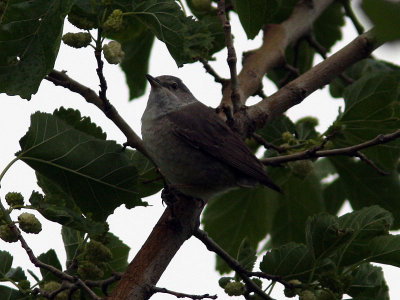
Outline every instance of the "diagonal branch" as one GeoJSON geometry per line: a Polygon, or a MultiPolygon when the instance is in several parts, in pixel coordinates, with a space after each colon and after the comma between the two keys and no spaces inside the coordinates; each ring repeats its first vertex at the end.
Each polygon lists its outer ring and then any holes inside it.
{"type": "Polygon", "coordinates": [[[149,158],[149,157],[141,139],[121,116],[115,108],[107,100],[106,102],[94,91],[88,87],[74,80],[67,75],[65,71],[60,72],[60,71],[53,70],[44,78],[47,80],[53,82],[57,86],[61,86],[68,89],[73,92],[80,94],[86,101],[95,105],[120,129],[127,139],[127,144],[132,147],[137,149],[149,158]]]}

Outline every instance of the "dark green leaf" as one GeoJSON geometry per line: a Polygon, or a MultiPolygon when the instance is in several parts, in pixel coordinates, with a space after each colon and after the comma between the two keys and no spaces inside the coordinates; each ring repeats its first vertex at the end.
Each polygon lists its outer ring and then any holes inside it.
{"type": "MultiPolygon", "coordinates": [[[[400,128],[400,101],[398,84],[400,77],[400,71],[388,71],[386,72],[373,73],[361,77],[358,81],[346,88],[344,96],[345,102],[345,109],[336,122],[336,126],[340,128],[340,132],[333,137],[332,141],[336,147],[345,147],[361,143],[374,138],[380,134],[391,133],[400,128]]],[[[386,171],[390,171],[394,169],[400,155],[400,140],[362,150],[365,155],[386,171]]]]}
{"type": "Polygon", "coordinates": [[[307,246],[314,258],[314,259],[318,259],[325,258],[329,256],[351,238],[353,231],[340,228],[337,216],[330,215],[325,213],[311,217],[308,221],[306,227],[306,236],[307,246]]]}
{"type": "Polygon", "coordinates": [[[208,57],[209,50],[213,48],[213,38],[207,28],[207,24],[194,20],[193,17],[186,17],[178,4],[172,0],[138,0],[130,17],[135,18],[144,24],[159,39],[166,44],[170,53],[175,60],[178,66],[182,66],[185,63],[192,62],[201,57],[208,57]]]}
{"type": "Polygon", "coordinates": [[[12,255],[6,251],[4,251],[0,250],[0,277],[5,277],[8,271],[9,272],[10,270],[12,265],[13,259],[12,255]]]}
{"type": "Polygon", "coordinates": [[[69,125],[80,131],[92,136],[98,139],[106,140],[107,136],[105,132],[103,132],[102,128],[93,123],[89,117],[83,116],[82,118],[80,111],[69,108],[68,110],[63,107],[60,108],[55,110],[53,114],[56,117],[62,120],[69,125]]]}
{"type": "MultiPolygon", "coordinates": [[[[252,189],[237,189],[217,197],[209,202],[204,212],[202,221],[205,229],[213,240],[219,244],[223,249],[233,256],[237,254],[241,243],[245,237],[251,247],[256,248],[259,242],[264,239],[270,229],[272,217],[276,211],[277,203],[277,193],[266,188],[259,187],[252,189]]],[[[224,264],[219,263],[217,269],[221,272],[225,272],[229,271],[228,267],[224,264]]]]}
{"type": "Polygon", "coordinates": [[[144,30],[141,34],[130,39],[126,41],[121,42],[122,49],[125,53],[125,56],[121,64],[121,69],[125,72],[126,78],[130,93],[130,100],[141,96],[144,94],[147,82],[145,76],[148,72],[149,61],[150,53],[153,43],[154,39],[154,35],[150,31],[144,30]]]}
{"type": "Polygon", "coordinates": [[[270,23],[273,23],[278,24],[284,21],[289,17],[292,12],[293,8],[295,7],[298,2],[297,0],[280,0],[280,6],[278,11],[273,15],[270,23]]]}
{"type": "Polygon", "coordinates": [[[357,254],[369,261],[383,264],[387,264],[395,266],[400,268],[400,235],[381,235],[383,236],[378,236],[366,242],[365,247],[358,247],[359,251],[360,250],[357,254]]]}
{"type": "Polygon", "coordinates": [[[398,172],[394,171],[388,176],[384,176],[376,172],[372,167],[361,161],[356,162],[347,158],[330,158],[338,171],[346,196],[354,209],[360,209],[367,206],[376,204],[393,213],[394,219],[393,229],[400,227],[400,200],[398,195],[400,195],[400,184],[398,172]]]}
{"type": "Polygon", "coordinates": [[[290,241],[305,242],[305,235],[304,228],[308,217],[320,212],[324,211],[321,187],[320,181],[313,172],[304,177],[298,176],[286,169],[274,169],[270,173],[271,177],[279,184],[284,192],[284,196],[279,196],[279,208],[275,212],[270,234],[271,234],[271,243],[272,247],[277,247],[290,241]]]}
{"type": "Polygon", "coordinates": [[[282,134],[285,132],[289,132],[293,134],[297,133],[296,132],[295,126],[291,120],[286,116],[284,115],[279,116],[279,117],[268,123],[261,129],[256,132],[263,137],[263,138],[269,142],[274,144],[277,145],[283,144],[285,142],[282,138],[282,134]]]}
{"type": "Polygon", "coordinates": [[[365,300],[374,299],[385,300],[389,300],[388,288],[385,281],[383,272],[380,267],[373,266],[368,263],[364,263],[351,273],[354,278],[353,281],[347,293],[349,295],[353,297],[353,300],[365,300]]]}
{"type": "Polygon", "coordinates": [[[64,226],[62,226],[62,230],[61,233],[63,241],[66,254],[66,259],[67,259],[66,263],[67,267],[67,269],[75,257],[76,258],[79,253],[77,252],[78,248],[82,245],[83,241],[84,234],[81,232],[72,228],[64,226]]]}
{"type": "Polygon", "coordinates": [[[33,192],[29,200],[33,208],[34,208],[39,212],[47,219],[51,221],[56,222],[62,225],[68,226],[84,232],[95,234],[102,234],[106,229],[105,222],[95,222],[89,217],[83,216],[79,208],[74,203],[72,198],[61,190],[58,186],[39,174],[37,174],[38,184],[46,194],[46,197],[37,192],[33,192]]]}
{"type": "Polygon", "coordinates": [[[164,185],[160,175],[155,168],[154,164],[146,157],[140,152],[135,150],[126,149],[125,151],[130,160],[134,163],[138,171],[138,178],[137,191],[140,198],[143,198],[152,195],[156,193],[162,189],[164,185]]]}
{"type": "MultiPolygon", "coordinates": [[[[56,253],[52,248],[45,253],[42,254],[37,257],[40,261],[44,263],[52,266],[61,271],[63,269],[62,268],[56,253]]],[[[40,271],[42,275],[44,281],[59,281],[60,279],[55,275],[51,272],[47,270],[41,268],[40,271]]]]}
{"type": "Polygon", "coordinates": [[[36,297],[34,298],[33,296],[25,295],[17,290],[5,286],[1,286],[0,284],[0,292],[1,300],[20,300],[37,299],[36,297]]]}
{"type": "Polygon", "coordinates": [[[318,138],[320,134],[316,131],[315,127],[318,126],[318,121],[316,118],[312,117],[305,117],[300,119],[295,123],[296,131],[298,140],[316,139],[318,138]]]}
{"type": "Polygon", "coordinates": [[[346,192],[345,186],[340,178],[339,178],[328,184],[323,187],[323,195],[325,207],[328,213],[335,215],[337,214],[342,206],[346,200],[347,195],[346,192]]]}
{"type": "Polygon", "coordinates": [[[31,125],[26,135],[20,140],[21,150],[17,155],[22,160],[32,167],[39,173],[59,186],[63,192],[69,195],[84,214],[90,214],[94,221],[104,221],[113,210],[123,203],[129,208],[139,205],[147,205],[137,197],[136,187],[137,177],[137,171],[135,167],[119,146],[113,141],[106,141],[95,138],[70,126],[60,119],[49,114],[37,112],[31,116],[31,125]]]}
{"type": "Polygon", "coordinates": [[[247,35],[247,39],[253,39],[258,33],[263,25],[268,23],[272,16],[278,9],[280,4],[280,0],[261,0],[257,1],[245,0],[233,0],[235,11],[238,13],[240,21],[247,35]]]}
{"type": "Polygon", "coordinates": [[[336,170],[332,163],[331,163],[329,159],[325,158],[320,158],[322,159],[318,159],[314,164],[314,168],[316,176],[321,180],[325,179],[330,175],[334,175],[336,172],[336,170]]]}
{"type": "Polygon", "coordinates": [[[313,24],[313,32],[317,41],[328,51],[338,41],[342,40],[342,32],[341,28],[345,23],[345,16],[342,8],[342,4],[338,2],[334,2],[325,10],[313,24]]]}
{"type": "MultiPolygon", "coordinates": [[[[351,66],[345,70],[344,75],[351,79],[356,81],[365,75],[368,75],[372,73],[376,74],[380,72],[383,72],[399,70],[399,67],[387,62],[369,58],[362,60],[351,66]]],[[[329,89],[330,87],[330,92],[333,97],[339,98],[343,96],[345,89],[349,84],[345,82],[340,78],[335,78],[330,84],[329,89]]]]}
{"type": "Polygon", "coordinates": [[[125,272],[128,265],[128,257],[130,249],[127,245],[123,243],[120,239],[111,233],[107,233],[106,238],[107,242],[105,244],[111,251],[113,256],[112,260],[106,263],[109,265],[110,273],[105,273],[105,277],[111,276],[113,272],[125,272]]]}
{"type": "Polygon", "coordinates": [[[8,1],[5,13],[4,13],[0,27],[0,53],[2,53],[0,61],[0,92],[5,92],[9,95],[19,95],[23,98],[30,99],[32,94],[36,93],[42,79],[52,70],[59,48],[63,26],[64,18],[71,8],[74,0],[55,0],[50,2],[46,0],[39,0],[29,1],[25,1],[8,1]]]}
{"type": "Polygon", "coordinates": [[[286,280],[291,279],[296,279],[300,280],[308,278],[314,264],[314,260],[311,254],[305,245],[290,242],[276,249],[273,249],[265,254],[261,263],[260,264],[260,270],[268,274],[282,276],[282,278],[286,280]]]}
{"type": "Polygon", "coordinates": [[[21,267],[16,267],[18,268],[11,268],[7,273],[5,277],[9,278],[17,282],[21,281],[22,280],[27,280],[27,278],[24,272],[21,267]]]}
{"type": "Polygon", "coordinates": [[[362,7],[367,15],[374,24],[377,32],[378,37],[384,41],[388,41],[400,39],[400,33],[398,29],[400,26],[400,4],[394,1],[372,0],[363,0],[362,7]]]}
{"type": "Polygon", "coordinates": [[[240,246],[238,251],[237,260],[240,264],[245,270],[252,271],[257,258],[256,253],[256,251],[251,246],[247,239],[245,238],[240,245],[240,246]]]}

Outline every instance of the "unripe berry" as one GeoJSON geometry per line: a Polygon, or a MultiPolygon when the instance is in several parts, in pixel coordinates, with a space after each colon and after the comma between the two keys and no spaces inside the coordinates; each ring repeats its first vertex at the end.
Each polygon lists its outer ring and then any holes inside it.
{"type": "Polygon", "coordinates": [[[243,283],[235,281],[234,282],[230,282],[226,285],[224,291],[230,296],[241,296],[245,292],[245,288],[243,284],[243,283]]]}
{"type": "Polygon", "coordinates": [[[102,262],[110,261],[112,258],[112,253],[108,247],[107,247],[103,244],[97,241],[93,240],[90,241],[90,242],[86,244],[85,251],[85,257],[90,261],[95,263],[102,262]]]}
{"type": "Polygon", "coordinates": [[[83,280],[84,279],[99,279],[103,277],[104,276],[104,272],[96,265],[88,261],[80,261],[79,264],[77,272],[83,280]]]}
{"type": "Polygon", "coordinates": [[[123,22],[123,14],[122,10],[118,9],[116,9],[110,14],[105,22],[104,21],[103,28],[104,32],[109,34],[116,33],[124,29],[123,22]]]}
{"type": "Polygon", "coordinates": [[[17,192],[10,192],[5,195],[5,199],[7,203],[10,207],[16,206],[20,206],[24,205],[24,198],[21,193],[17,192]]]}
{"type": "Polygon", "coordinates": [[[282,137],[283,141],[288,142],[292,141],[294,138],[293,134],[291,132],[285,131],[287,132],[282,133],[282,137]]]}
{"type": "Polygon", "coordinates": [[[10,225],[0,225],[0,238],[6,242],[12,243],[18,241],[18,235],[8,226],[10,225]]]}
{"type": "Polygon", "coordinates": [[[20,229],[25,232],[28,233],[32,233],[37,234],[42,230],[42,226],[40,222],[33,214],[27,213],[23,213],[18,217],[19,225],[20,229]]]}
{"type": "Polygon", "coordinates": [[[103,51],[105,59],[111,64],[116,64],[121,63],[123,59],[125,54],[122,50],[120,42],[112,41],[107,44],[103,46],[103,51]]]}
{"type": "Polygon", "coordinates": [[[312,172],[314,171],[314,165],[312,161],[310,160],[300,160],[296,161],[288,162],[288,165],[291,170],[293,174],[297,175],[299,177],[304,178],[312,172]]]}
{"type": "Polygon", "coordinates": [[[308,290],[303,290],[305,291],[301,291],[299,295],[299,300],[317,300],[316,296],[315,295],[312,291],[308,290]]]}
{"type": "Polygon", "coordinates": [[[72,33],[70,32],[63,35],[62,40],[65,44],[71,47],[76,48],[81,48],[86,47],[90,44],[91,40],[91,36],[88,32],[84,32],[72,33]]]}
{"type": "Polygon", "coordinates": [[[48,292],[52,292],[60,288],[61,286],[62,285],[58,282],[54,281],[49,281],[44,284],[43,289],[44,290],[48,292]]]}
{"type": "Polygon", "coordinates": [[[23,290],[26,290],[30,288],[30,282],[27,280],[22,280],[18,282],[18,287],[23,290]]]}

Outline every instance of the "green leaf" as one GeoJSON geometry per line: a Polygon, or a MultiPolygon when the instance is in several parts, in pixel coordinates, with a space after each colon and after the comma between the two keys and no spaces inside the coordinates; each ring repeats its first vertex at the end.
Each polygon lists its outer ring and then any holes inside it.
{"type": "Polygon", "coordinates": [[[392,265],[400,268],[400,235],[381,235],[373,238],[365,243],[365,247],[358,247],[355,249],[360,250],[359,255],[369,261],[377,263],[392,265]]]}
{"type": "Polygon", "coordinates": [[[140,35],[126,41],[121,42],[122,48],[125,54],[125,56],[121,64],[121,67],[125,74],[130,93],[130,99],[138,98],[144,94],[147,83],[145,76],[148,72],[150,52],[153,44],[154,38],[154,34],[148,31],[143,31],[140,35]]]}
{"type": "Polygon", "coordinates": [[[138,171],[138,179],[137,190],[139,198],[143,198],[154,194],[161,190],[164,186],[163,182],[160,176],[153,163],[139,151],[129,149],[125,149],[125,152],[129,158],[133,163],[136,167],[138,171]]]}
{"type": "MultiPolygon", "coordinates": [[[[400,128],[400,96],[398,82],[400,78],[400,71],[388,71],[386,72],[372,73],[361,77],[358,81],[346,88],[344,96],[345,104],[345,109],[336,122],[336,127],[340,127],[340,132],[331,139],[336,147],[345,147],[361,143],[374,138],[380,134],[391,133],[400,128]]],[[[368,148],[362,151],[368,158],[375,162],[378,166],[388,171],[394,170],[400,155],[400,139],[392,142],[381,145],[368,148]]]]}
{"type": "Polygon", "coordinates": [[[295,123],[296,129],[296,133],[298,140],[316,139],[318,138],[320,134],[316,131],[315,127],[318,126],[318,121],[316,118],[312,117],[305,117],[300,119],[295,123]]]}
{"type": "Polygon", "coordinates": [[[286,280],[291,279],[299,279],[297,280],[307,279],[312,269],[314,262],[313,257],[305,245],[291,242],[270,251],[265,254],[261,263],[260,264],[260,270],[268,274],[282,276],[282,278],[286,280]]]}
{"type": "MultiPolygon", "coordinates": [[[[270,229],[272,217],[276,211],[277,203],[277,193],[262,187],[252,189],[238,189],[228,192],[213,199],[208,204],[204,212],[202,221],[204,228],[212,239],[231,255],[235,256],[238,252],[239,247],[245,237],[251,247],[256,248],[259,242],[266,236],[270,229]]],[[[224,264],[219,261],[217,267],[220,272],[228,272],[229,268],[224,264]]]]}
{"type": "Polygon", "coordinates": [[[12,264],[13,260],[13,256],[9,253],[6,251],[4,251],[0,250],[0,275],[2,278],[6,277],[6,274],[10,271],[12,264]]]}
{"type": "Polygon", "coordinates": [[[43,215],[42,216],[51,221],[59,223],[59,224],[71,227],[81,231],[93,234],[102,234],[106,229],[105,222],[95,222],[89,217],[83,216],[80,209],[74,203],[72,198],[61,190],[56,184],[54,184],[45,177],[37,173],[36,175],[38,179],[38,184],[46,194],[46,197],[37,192],[33,192],[29,200],[33,208],[34,208],[43,215]]]}
{"type": "MultiPolygon", "coordinates": [[[[356,81],[362,77],[362,76],[374,73],[375,74],[382,72],[392,71],[399,70],[399,67],[390,63],[383,61],[370,58],[362,60],[351,66],[345,70],[344,75],[351,79],[356,81]]],[[[336,78],[331,82],[329,86],[331,95],[336,98],[344,97],[343,96],[345,89],[349,84],[345,82],[340,78],[336,78]]]]}
{"type": "Polygon", "coordinates": [[[280,0],[280,5],[279,9],[272,17],[270,22],[268,23],[273,23],[278,24],[284,21],[289,17],[292,12],[294,7],[295,7],[298,2],[297,0],[280,0]]]}
{"type": "Polygon", "coordinates": [[[367,206],[376,204],[393,213],[394,219],[393,229],[399,228],[400,224],[400,200],[398,196],[400,193],[400,182],[398,173],[394,171],[388,176],[384,176],[376,172],[372,167],[361,161],[356,162],[348,158],[330,158],[337,170],[347,198],[354,209],[360,209],[367,206]]]}
{"type": "Polygon", "coordinates": [[[240,264],[245,270],[252,271],[257,258],[256,253],[256,251],[251,246],[247,239],[245,238],[240,245],[238,251],[237,260],[240,264]]]}
{"type": "Polygon", "coordinates": [[[122,242],[119,238],[111,233],[107,233],[106,238],[107,242],[104,244],[112,251],[113,257],[111,261],[107,262],[110,271],[109,273],[105,272],[105,277],[111,276],[113,272],[125,272],[128,265],[128,257],[130,249],[127,245],[122,242]]]}
{"type": "Polygon", "coordinates": [[[338,41],[342,40],[342,28],[345,24],[345,16],[342,8],[342,4],[338,2],[334,2],[325,10],[313,24],[313,32],[317,41],[328,51],[338,41]]]}
{"type": "Polygon", "coordinates": [[[18,268],[11,268],[4,277],[9,278],[17,282],[21,281],[22,280],[27,280],[27,278],[24,272],[21,267],[16,267],[18,268]]]}
{"type": "Polygon", "coordinates": [[[69,267],[72,262],[74,258],[76,258],[79,253],[77,252],[79,247],[83,244],[83,240],[84,234],[81,232],[72,228],[66,226],[62,226],[61,234],[62,236],[63,241],[67,259],[66,264],[67,268],[69,267]]]}
{"type": "Polygon", "coordinates": [[[64,18],[71,8],[74,0],[54,0],[50,2],[46,0],[22,1],[24,0],[11,0],[7,2],[7,6],[0,25],[0,52],[3,56],[0,60],[0,92],[4,92],[10,95],[18,95],[26,99],[30,99],[32,94],[36,93],[41,81],[53,68],[58,52],[63,28],[64,18]]]}
{"type": "Polygon", "coordinates": [[[307,246],[310,250],[315,260],[328,257],[351,238],[353,231],[349,230],[342,229],[339,225],[338,219],[336,216],[330,215],[326,213],[323,213],[312,217],[308,220],[305,231],[306,235],[307,246]]]}
{"type": "Polygon", "coordinates": [[[234,7],[239,17],[241,23],[246,33],[248,39],[254,39],[264,24],[267,24],[271,18],[271,17],[278,9],[280,4],[280,0],[261,0],[257,1],[245,0],[233,0],[234,7]]]}
{"type": "Polygon", "coordinates": [[[337,172],[334,166],[330,161],[328,158],[319,158],[314,164],[314,170],[317,177],[321,180],[322,180],[326,178],[330,175],[334,175],[337,172]]]}
{"type": "Polygon", "coordinates": [[[37,297],[33,298],[33,296],[25,295],[17,290],[5,286],[1,286],[0,284],[0,290],[1,300],[21,300],[26,299],[26,300],[31,299],[38,299],[36,298],[37,297]]]}
{"type": "Polygon", "coordinates": [[[21,159],[50,181],[59,186],[61,190],[69,195],[84,214],[90,214],[94,221],[104,221],[117,207],[123,203],[129,208],[139,205],[147,205],[137,197],[136,187],[137,179],[137,170],[118,144],[113,141],[103,141],[76,129],[50,114],[37,112],[31,116],[31,125],[26,135],[20,140],[21,150],[17,155],[21,159]]]}
{"type": "Polygon", "coordinates": [[[139,0],[130,15],[131,17],[135,18],[141,22],[159,39],[165,43],[170,53],[179,67],[186,63],[195,61],[197,58],[202,57],[208,58],[210,49],[213,49],[213,38],[205,23],[196,20],[191,17],[186,17],[178,4],[172,0],[139,0]]]}
{"type": "Polygon", "coordinates": [[[263,137],[263,138],[269,142],[274,144],[277,145],[283,144],[285,142],[282,138],[282,134],[285,132],[289,132],[295,135],[296,131],[296,130],[295,126],[291,120],[286,116],[285,115],[281,115],[275,119],[271,122],[267,123],[263,128],[258,130],[257,133],[263,137]]]}
{"type": "Polygon", "coordinates": [[[103,132],[102,128],[97,125],[91,121],[90,117],[82,116],[79,110],[75,110],[70,108],[66,109],[64,107],[60,107],[54,111],[53,116],[54,116],[62,120],[69,125],[80,131],[92,136],[98,139],[106,140],[107,136],[105,132],[103,132]]]}
{"type": "Polygon", "coordinates": [[[368,263],[364,263],[351,273],[354,278],[349,290],[345,293],[353,297],[353,300],[365,300],[374,299],[385,300],[389,300],[389,290],[387,286],[385,281],[383,272],[380,267],[374,266],[368,263]]]}
{"type": "MultiPolygon", "coordinates": [[[[40,261],[44,263],[52,266],[61,271],[63,269],[62,268],[56,253],[52,248],[45,253],[43,253],[37,257],[40,261]]],[[[43,280],[46,281],[60,281],[60,279],[55,275],[51,272],[47,270],[41,268],[40,271],[42,275],[43,280]]]]}
{"type": "Polygon", "coordinates": [[[363,0],[362,7],[364,11],[370,19],[375,26],[377,34],[380,39],[384,41],[388,41],[400,39],[400,34],[398,29],[400,26],[400,4],[394,1],[372,0],[363,0]]]}
{"type": "Polygon", "coordinates": [[[346,192],[345,186],[340,178],[339,178],[324,186],[323,187],[323,195],[325,207],[327,212],[331,214],[336,215],[346,200],[347,195],[346,192]]]}
{"type": "Polygon", "coordinates": [[[313,172],[303,178],[285,169],[272,169],[273,172],[269,173],[274,180],[279,184],[284,192],[284,195],[279,195],[279,207],[274,213],[274,217],[270,232],[271,236],[271,244],[273,248],[291,241],[300,242],[305,242],[305,234],[304,230],[308,217],[320,212],[324,211],[321,187],[320,181],[313,172]]]}

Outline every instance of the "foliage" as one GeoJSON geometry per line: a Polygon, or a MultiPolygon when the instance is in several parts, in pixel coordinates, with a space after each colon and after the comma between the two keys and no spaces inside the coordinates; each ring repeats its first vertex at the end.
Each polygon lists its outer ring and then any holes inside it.
{"type": "MultiPolygon", "coordinates": [[[[322,133],[317,130],[318,119],[306,118],[294,122],[283,114],[256,131],[259,137],[274,145],[265,149],[261,158],[268,159],[305,152],[311,154],[304,159],[267,167],[268,174],[285,192],[280,194],[263,187],[233,190],[209,200],[201,220],[210,237],[249,272],[258,269],[285,284],[285,295],[322,299],[341,299],[347,294],[355,300],[389,299],[388,289],[382,269],[371,263],[378,263],[400,267],[400,237],[389,232],[400,228],[400,139],[366,148],[346,156],[329,156],[318,159],[312,155],[316,151],[349,147],[369,141],[380,135],[393,133],[400,128],[400,71],[398,66],[370,57],[348,67],[342,75],[329,82],[330,96],[344,100],[344,107],[328,130],[322,133]],[[354,211],[338,217],[340,209],[347,200],[354,211]],[[388,172],[385,177],[378,171],[388,172]]],[[[0,181],[14,161],[21,160],[34,170],[42,192],[33,191],[29,199],[24,201],[20,193],[12,191],[0,205],[1,238],[9,243],[21,240],[19,228],[27,233],[38,233],[42,227],[37,218],[25,210],[36,211],[48,220],[62,225],[61,237],[65,247],[67,275],[75,278],[103,280],[112,278],[116,272],[124,272],[128,265],[129,247],[108,229],[107,218],[123,203],[127,209],[148,205],[142,198],[156,194],[163,186],[157,169],[145,155],[137,150],[130,150],[108,139],[104,130],[78,111],[61,107],[52,113],[36,112],[32,114],[26,134],[20,138],[20,148],[15,158],[0,174],[0,181]],[[18,223],[9,216],[14,210],[23,210],[18,223]]],[[[152,46],[155,38],[164,43],[178,67],[201,60],[212,60],[214,54],[226,47],[216,3],[208,0],[189,0],[185,2],[189,10],[183,9],[179,0],[89,0],[77,1],[9,0],[0,2],[0,92],[29,100],[52,70],[62,41],[77,48],[91,45],[99,57],[107,51],[106,38],[118,49],[118,58],[107,61],[120,64],[128,85],[131,100],[144,94],[152,46]],[[62,36],[65,18],[83,32],[62,36]]],[[[27,272],[18,266],[13,267],[13,253],[0,250],[0,281],[8,283],[0,286],[0,299],[41,299],[33,287],[48,298],[62,299],[64,291],[51,296],[45,294],[61,286],[62,280],[59,275],[64,265],[54,248],[36,257],[49,267],[27,272]],[[36,282],[29,282],[25,272],[30,273],[36,282]]],[[[316,55],[329,51],[341,39],[344,22],[349,13],[347,0],[333,2],[314,22],[309,36],[289,45],[282,51],[285,61],[302,74],[312,69],[316,55]]],[[[263,25],[283,23],[291,16],[298,2],[294,0],[226,1],[229,16],[236,13],[248,39],[254,39],[263,29],[263,25]]],[[[361,7],[375,27],[377,39],[384,42],[399,40],[400,4],[390,1],[364,0],[361,7]]],[[[235,274],[222,277],[219,283],[229,296],[245,295],[249,299],[258,299],[236,268],[235,274]]],[[[268,71],[267,78],[280,87],[298,75],[280,66],[268,71]]],[[[233,272],[224,259],[218,258],[216,268],[221,273],[233,272]]],[[[108,117],[114,112],[105,100],[100,107],[108,117]]],[[[260,140],[254,139],[247,141],[254,151],[261,148],[260,140]]],[[[252,277],[253,283],[264,290],[265,280],[252,277]]],[[[99,295],[105,296],[105,287],[98,285],[92,290],[99,295]]],[[[87,295],[75,290],[71,298],[89,299],[87,295]]]]}

